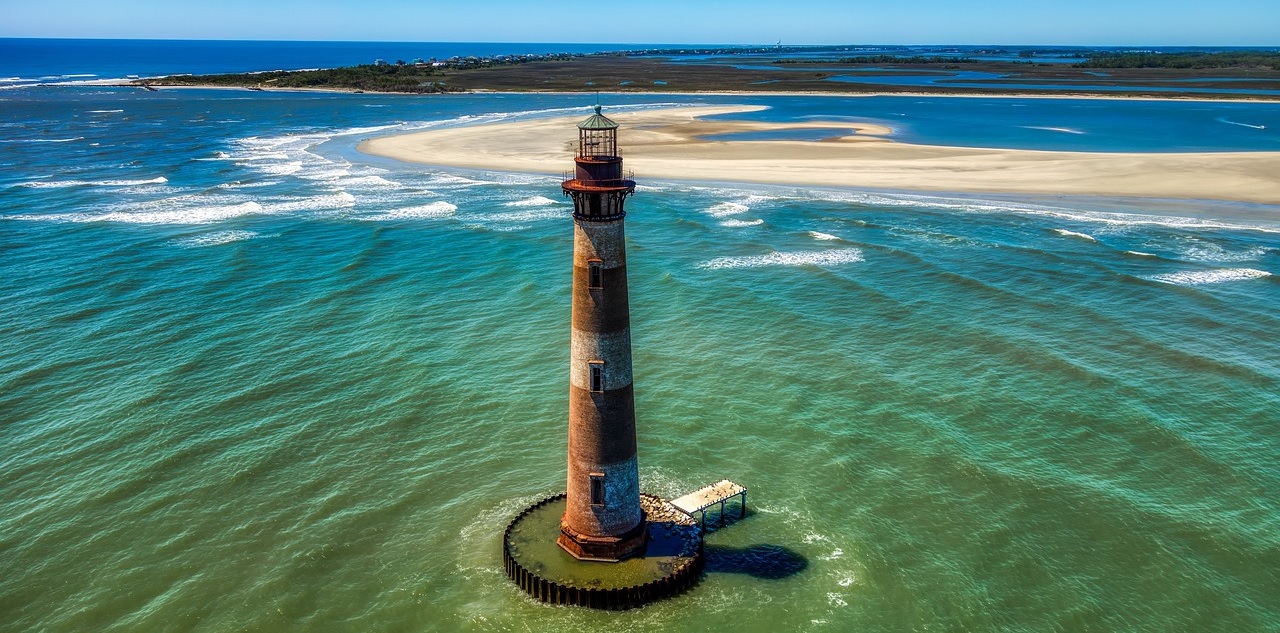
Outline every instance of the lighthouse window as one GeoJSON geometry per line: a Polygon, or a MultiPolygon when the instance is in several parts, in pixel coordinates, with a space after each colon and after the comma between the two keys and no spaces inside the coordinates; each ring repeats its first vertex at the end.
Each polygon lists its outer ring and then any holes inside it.
{"type": "Polygon", "coordinates": [[[589,288],[594,289],[602,288],[602,262],[598,260],[588,261],[589,275],[589,288]]]}
{"type": "Polygon", "coordinates": [[[592,505],[605,505],[604,473],[590,473],[590,492],[592,505]]]}
{"type": "Polygon", "coordinates": [[[589,387],[591,392],[604,392],[604,380],[603,371],[604,363],[601,361],[589,361],[589,387]]]}

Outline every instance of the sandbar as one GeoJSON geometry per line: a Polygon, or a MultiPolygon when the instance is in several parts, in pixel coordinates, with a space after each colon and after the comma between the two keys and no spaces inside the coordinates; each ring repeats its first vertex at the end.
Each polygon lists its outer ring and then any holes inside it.
{"type": "MultiPolygon", "coordinates": [[[[1200,200],[1222,200],[1280,205],[1280,152],[1116,153],[1043,151],[920,145],[892,141],[889,127],[845,121],[763,122],[706,119],[715,115],[762,110],[762,106],[688,107],[608,113],[619,125],[619,145],[627,168],[641,178],[850,187],[939,192],[1074,195],[1200,200]],[[771,140],[708,141],[707,136],[800,128],[839,128],[853,133],[819,141],[771,140]]],[[[573,116],[429,130],[365,140],[357,148],[366,153],[409,162],[476,169],[556,174],[571,169],[577,138],[575,124],[585,116],[573,116]]]]}

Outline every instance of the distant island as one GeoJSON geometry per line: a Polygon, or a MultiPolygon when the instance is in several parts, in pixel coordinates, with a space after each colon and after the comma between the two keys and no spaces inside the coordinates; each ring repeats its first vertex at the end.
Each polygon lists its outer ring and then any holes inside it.
{"type": "Polygon", "coordinates": [[[184,75],[132,80],[127,84],[149,87],[237,87],[249,89],[314,89],[415,94],[500,91],[593,92],[750,92],[1077,95],[1235,99],[1275,99],[1280,88],[1280,51],[1248,50],[1170,52],[1051,49],[938,51],[931,54],[867,53],[855,47],[767,47],[708,49],[659,49],[587,54],[553,54],[384,61],[342,68],[207,75],[184,75]],[[902,82],[902,75],[918,80],[902,82]]]}

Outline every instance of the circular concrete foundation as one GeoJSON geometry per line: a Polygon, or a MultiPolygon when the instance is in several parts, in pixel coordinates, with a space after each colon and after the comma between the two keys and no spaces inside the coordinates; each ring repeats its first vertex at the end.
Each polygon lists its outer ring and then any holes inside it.
{"type": "Polygon", "coordinates": [[[560,494],[543,500],[524,510],[509,524],[504,533],[503,550],[504,566],[509,577],[534,598],[547,603],[616,610],[629,609],[679,594],[695,584],[701,575],[703,564],[703,545],[701,531],[696,522],[660,497],[642,494],[641,503],[648,525],[648,536],[642,553],[618,562],[579,561],[556,544],[567,495],[560,494]]]}

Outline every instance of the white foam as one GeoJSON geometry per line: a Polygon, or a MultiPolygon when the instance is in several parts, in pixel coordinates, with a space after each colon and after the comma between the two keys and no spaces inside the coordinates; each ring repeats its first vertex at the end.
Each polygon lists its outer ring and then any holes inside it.
{"type": "Polygon", "coordinates": [[[227,231],[220,231],[203,235],[184,238],[177,240],[179,244],[190,247],[197,247],[218,245],[245,240],[252,239],[259,236],[257,232],[241,230],[231,230],[227,231]]]}
{"type": "Polygon", "coordinates": [[[94,114],[102,114],[121,113],[125,110],[121,109],[114,109],[112,110],[93,110],[87,111],[87,113],[94,114]]]}
{"type": "Polygon", "coordinates": [[[504,203],[503,206],[510,207],[539,207],[558,204],[558,201],[544,196],[536,196],[528,198],[504,203]]]}
{"type": "Polygon", "coordinates": [[[842,239],[834,235],[829,234],[816,231],[810,231],[809,234],[812,237],[817,240],[824,241],[836,241],[842,239]]]}
{"type": "Polygon", "coordinates": [[[1280,228],[1256,225],[1238,224],[1196,218],[1076,210],[1029,205],[1021,206],[1008,205],[1003,208],[994,207],[986,208],[975,207],[959,209],[964,211],[995,212],[1010,212],[1027,215],[1051,217],[1071,221],[1096,223],[1120,227],[1143,226],[1154,226],[1179,229],[1201,230],[1210,229],[1226,229],[1258,231],[1268,233],[1280,233],[1280,228]]]}
{"type": "Polygon", "coordinates": [[[388,221],[412,219],[433,219],[453,217],[458,207],[450,202],[438,201],[427,204],[390,210],[375,214],[361,217],[360,220],[371,221],[388,221]]]}
{"type": "Polygon", "coordinates": [[[217,185],[217,188],[224,189],[234,189],[257,188],[271,186],[279,184],[282,181],[274,180],[270,180],[268,181],[254,182],[246,183],[238,181],[230,183],[225,183],[217,185]]]}
{"type": "Polygon", "coordinates": [[[853,585],[856,581],[855,576],[850,575],[841,578],[836,582],[841,587],[848,587],[853,585]]]}
{"type": "Polygon", "coordinates": [[[180,225],[213,223],[241,216],[260,213],[263,209],[258,203],[250,201],[239,204],[198,206],[151,210],[147,207],[141,210],[125,210],[94,214],[87,213],[30,215],[12,215],[7,217],[21,220],[82,223],[87,222],[115,222],[137,224],[176,224],[180,225]]]}
{"type": "Polygon", "coordinates": [[[556,207],[533,207],[521,211],[506,213],[488,214],[475,216],[471,219],[486,222],[506,223],[521,222],[528,222],[563,219],[571,213],[568,209],[556,207]]]}
{"type": "Polygon", "coordinates": [[[746,220],[729,219],[721,222],[720,225],[725,227],[734,228],[748,227],[763,224],[764,219],[746,220]]]}
{"type": "Polygon", "coordinates": [[[843,607],[847,606],[847,602],[837,593],[832,592],[828,592],[826,596],[830,605],[836,607],[843,607]]]}
{"type": "Polygon", "coordinates": [[[525,230],[529,228],[527,225],[500,225],[494,226],[490,225],[478,224],[464,224],[463,226],[468,229],[498,232],[513,232],[525,230]]]}
{"type": "Polygon", "coordinates": [[[724,217],[744,213],[750,210],[749,206],[740,203],[732,202],[719,202],[704,210],[704,212],[714,217],[724,217]]]}
{"type": "Polygon", "coordinates": [[[1093,242],[1098,241],[1092,236],[1084,233],[1076,232],[1064,229],[1056,228],[1053,231],[1065,237],[1071,237],[1093,242]]]}
{"type": "Polygon", "coordinates": [[[1220,283],[1270,277],[1271,273],[1260,270],[1244,268],[1224,269],[1204,271],[1183,271],[1146,277],[1150,280],[1165,283],[1188,286],[1220,283]]]}
{"type": "Polygon", "coordinates": [[[433,174],[427,185],[438,187],[447,188],[456,188],[469,187],[481,185],[486,185],[501,184],[493,181],[489,181],[477,180],[449,174],[433,174]]]}
{"type": "Polygon", "coordinates": [[[157,177],[152,179],[140,180],[107,180],[93,181],[79,180],[57,181],[32,181],[20,183],[16,186],[32,188],[57,188],[83,186],[116,187],[127,187],[167,183],[168,179],[164,177],[157,177]]]}
{"type": "Polygon", "coordinates": [[[1240,251],[1230,251],[1215,243],[1198,241],[1194,245],[1187,249],[1183,256],[1186,259],[1194,261],[1229,263],[1234,263],[1258,260],[1267,253],[1267,249],[1262,247],[1256,247],[1240,251]]]}
{"type": "Polygon", "coordinates": [[[367,176],[359,176],[340,178],[338,180],[338,184],[343,187],[390,187],[397,188],[403,186],[399,183],[376,175],[369,175],[367,176]]]}
{"type": "Polygon", "coordinates": [[[292,161],[288,163],[260,165],[254,165],[255,168],[265,173],[273,175],[293,175],[303,170],[302,162],[292,161]]]}
{"type": "Polygon", "coordinates": [[[701,263],[697,267],[707,269],[738,268],[749,268],[769,266],[831,266],[864,261],[861,249],[850,248],[808,252],[774,252],[766,255],[718,258],[701,263]]]}
{"type": "Polygon", "coordinates": [[[1079,129],[1063,127],[1041,126],[1019,126],[1025,129],[1031,129],[1081,135],[1085,134],[1085,132],[1079,129]]]}
{"type": "MultiPolygon", "coordinates": [[[[304,173],[299,173],[299,177],[309,180],[324,181],[337,181],[340,179],[344,179],[350,176],[349,166],[330,164],[331,165],[313,166],[318,167],[304,173]]],[[[302,162],[298,162],[300,170],[305,166],[302,162]]]]}
{"type": "Polygon", "coordinates": [[[844,554],[843,550],[839,548],[835,548],[830,554],[818,557],[822,560],[835,560],[841,558],[844,554]]]}
{"type": "Polygon", "coordinates": [[[1158,257],[1156,254],[1130,250],[1125,252],[1126,254],[1143,257],[1158,257]]]}
{"type": "Polygon", "coordinates": [[[61,143],[78,141],[84,139],[84,137],[72,137],[74,138],[52,139],[0,139],[0,143],[11,143],[15,144],[36,143],[61,143]]]}
{"type": "Polygon", "coordinates": [[[237,156],[230,155],[224,152],[218,152],[213,159],[234,159],[242,162],[240,166],[253,166],[242,163],[252,163],[256,161],[275,160],[287,160],[292,156],[286,152],[268,151],[257,151],[246,154],[237,156]]]}
{"type": "Polygon", "coordinates": [[[1255,129],[1264,130],[1266,129],[1266,125],[1244,123],[1240,122],[1231,121],[1224,118],[1218,118],[1217,121],[1227,124],[1244,127],[1255,129]]]}
{"type": "Polygon", "coordinates": [[[314,211],[330,209],[348,208],[354,206],[356,198],[343,190],[334,194],[320,195],[266,203],[262,205],[262,213],[274,214],[291,213],[301,211],[314,211]]]}

